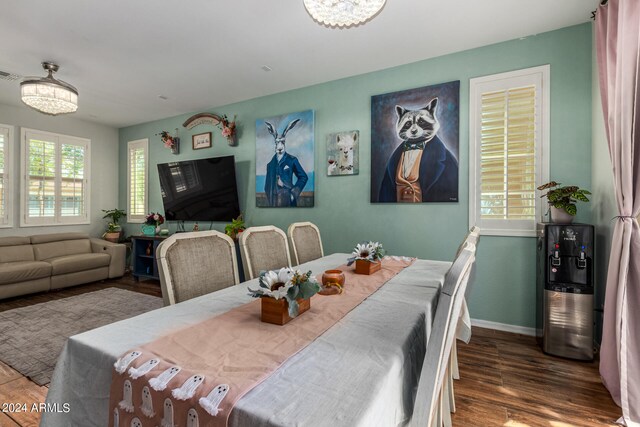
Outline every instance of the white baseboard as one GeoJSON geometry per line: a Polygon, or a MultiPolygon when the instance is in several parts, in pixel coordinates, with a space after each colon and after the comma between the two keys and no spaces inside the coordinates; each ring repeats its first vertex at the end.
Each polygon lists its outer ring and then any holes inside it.
{"type": "Polygon", "coordinates": [[[476,326],[482,328],[498,330],[508,332],[531,336],[536,336],[536,328],[526,327],[495,322],[477,319],[471,319],[472,326],[476,326]]]}

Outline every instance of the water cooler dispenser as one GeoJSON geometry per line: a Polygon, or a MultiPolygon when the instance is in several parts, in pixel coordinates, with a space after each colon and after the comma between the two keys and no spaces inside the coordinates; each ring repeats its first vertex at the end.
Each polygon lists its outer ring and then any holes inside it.
{"type": "Polygon", "coordinates": [[[538,224],[537,252],[537,327],[539,340],[544,352],[553,355],[582,360],[593,360],[594,274],[593,269],[594,247],[594,229],[592,225],[578,224],[545,224],[538,224]]]}

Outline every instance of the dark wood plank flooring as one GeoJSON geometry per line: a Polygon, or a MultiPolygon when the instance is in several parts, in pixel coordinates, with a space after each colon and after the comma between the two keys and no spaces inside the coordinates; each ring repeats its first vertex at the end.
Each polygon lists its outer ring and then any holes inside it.
{"type": "MultiPolygon", "coordinates": [[[[527,427],[614,426],[621,412],[600,382],[596,361],[592,363],[576,362],[544,355],[532,337],[474,327],[472,339],[470,345],[458,344],[461,380],[455,381],[455,389],[457,412],[451,416],[455,427],[491,426],[527,427]]],[[[9,367],[0,362],[0,403],[26,404],[27,412],[0,413],[0,427],[37,426],[40,420],[40,413],[31,411],[33,403],[44,402],[48,388],[39,386],[9,367]]],[[[159,282],[153,281],[134,282],[130,275],[120,279],[107,281],[56,291],[0,301],[0,311],[26,306],[110,287],[115,287],[160,296],[159,282]]]]}
{"type": "Polygon", "coordinates": [[[473,336],[469,345],[458,344],[459,366],[461,379],[454,382],[457,412],[452,416],[454,426],[504,426],[521,427],[530,426],[563,427],[616,426],[615,422],[621,415],[621,410],[613,401],[600,380],[597,362],[579,362],[550,356],[543,353],[533,337],[480,328],[473,328],[473,336]]]}

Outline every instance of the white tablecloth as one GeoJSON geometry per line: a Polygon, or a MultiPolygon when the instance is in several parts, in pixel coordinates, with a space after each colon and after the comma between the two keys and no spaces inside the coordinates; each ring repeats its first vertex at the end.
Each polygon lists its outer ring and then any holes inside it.
{"type": "MultiPolygon", "coordinates": [[[[239,400],[230,417],[230,426],[394,426],[402,424],[410,417],[416,388],[440,288],[450,262],[417,260],[413,265],[405,269],[311,344],[286,362],[270,377],[239,400]]],[[[109,393],[113,365],[117,358],[126,351],[156,339],[171,330],[193,324],[250,301],[247,291],[247,285],[255,286],[255,280],[243,284],[109,325],[69,338],[58,360],[47,398],[47,404],[69,404],[70,412],[52,412],[43,414],[41,426],[104,426],[108,425],[109,393]]],[[[334,254],[300,266],[303,271],[311,270],[316,274],[344,263],[349,254],[334,254]]],[[[182,426],[186,423],[175,421],[182,426]]],[[[330,296],[316,298],[335,298],[330,296]]]]}

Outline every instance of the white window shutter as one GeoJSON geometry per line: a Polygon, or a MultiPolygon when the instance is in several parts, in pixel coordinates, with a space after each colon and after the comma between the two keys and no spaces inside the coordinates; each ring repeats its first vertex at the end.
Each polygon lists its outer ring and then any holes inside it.
{"type": "Polygon", "coordinates": [[[12,177],[11,164],[12,160],[11,155],[11,147],[13,143],[13,126],[5,125],[0,124],[0,227],[12,227],[12,212],[13,208],[12,197],[12,177]]]}
{"type": "Polygon", "coordinates": [[[46,132],[23,129],[21,137],[23,174],[21,195],[22,199],[21,226],[72,224],[85,224],[89,223],[90,169],[90,140],[46,132]]]}
{"type": "Polygon", "coordinates": [[[471,81],[470,124],[470,152],[471,156],[470,191],[470,224],[480,226],[485,234],[526,236],[535,234],[536,222],[541,220],[542,210],[536,187],[548,180],[548,144],[549,102],[548,98],[549,66],[523,70],[478,78],[471,81]]]}
{"type": "Polygon", "coordinates": [[[143,222],[146,216],[148,208],[148,139],[141,139],[143,140],[131,141],[128,144],[128,218],[128,222],[143,222]]]}

